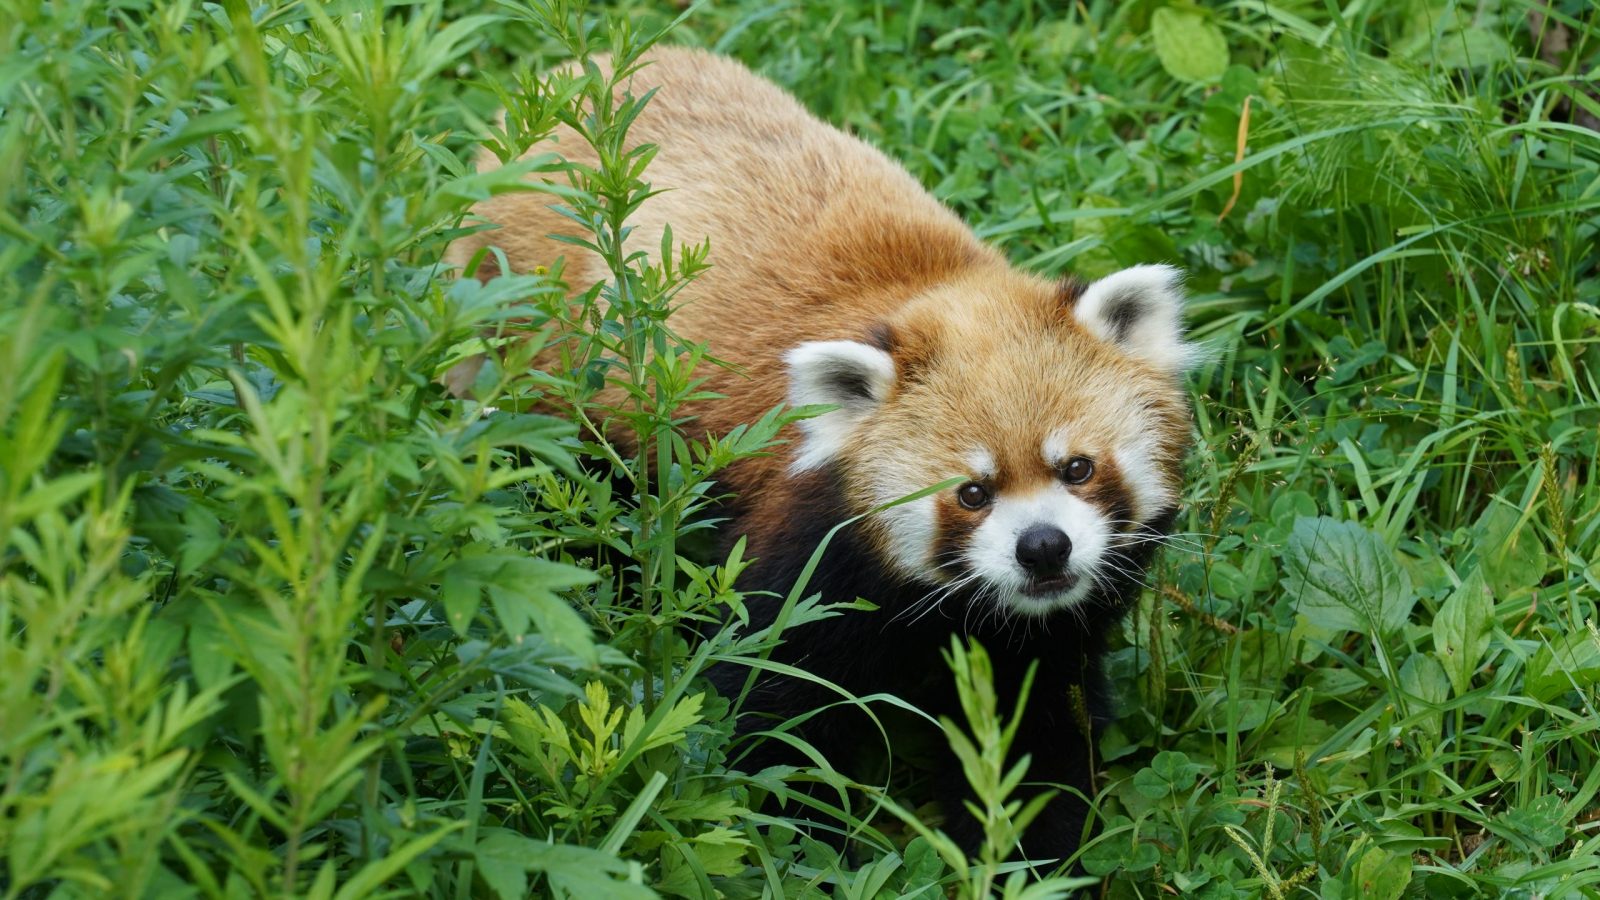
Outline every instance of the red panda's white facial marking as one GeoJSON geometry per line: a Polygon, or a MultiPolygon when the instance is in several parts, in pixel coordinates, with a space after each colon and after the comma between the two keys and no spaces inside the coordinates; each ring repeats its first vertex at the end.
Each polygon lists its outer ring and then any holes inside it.
{"type": "Polygon", "coordinates": [[[1079,602],[1092,590],[1096,570],[1103,563],[1113,530],[1102,512],[1060,484],[1047,484],[1030,492],[996,497],[991,511],[969,540],[962,556],[968,570],[980,577],[983,587],[978,593],[1011,610],[1026,614],[1041,614],[1079,602]]]}
{"type": "Polygon", "coordinates": [[[829,403],[839,408],[803,424],[802,444],[792,458],[791,472],[831,467],[838,476],[851,511],[864,513],[948,479],[955,487],[883,510],[861,526],[887,567],[911,581],[1017,614],[1041,615],[1079,603],[1121,571],[1144,526],[1171,510],[1177,501],[1181,460],[1189,442],[1189,411],[1179,376],[1196,355],[1182,337],[1176,269],[1137,267],[1073,293],[1029,277],[979,278],[933,287],[886,321],[886,338],[876,342],[830,341],[802,345],[789,353],[792,403],[829,403]]]}
{"type": "Polygon", "coordinates": [[[995,456],[987,448],[980,446],[972,449],[962,458],[969,471],[968,474],[976,480],[980,481],[994,477],[996,470],[995,456]]]}
{"type": "Polygon", "coordinates": [[[1053,466],[1059,466],[1067,461],[1069,453],[1068,435],[1066,428],[1062,427],[1051,431],[1045,438],[1041,446],[1041,455],[1046,462],[1053,466]]]}

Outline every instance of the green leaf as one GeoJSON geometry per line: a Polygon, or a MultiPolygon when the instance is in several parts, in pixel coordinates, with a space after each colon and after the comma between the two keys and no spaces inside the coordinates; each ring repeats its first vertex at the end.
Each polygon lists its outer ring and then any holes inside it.
{"type": "Polygon", "coordinates": [[[1220,28],[1198,12],[1172,7],[1165,7],[1154,11],[1151,22],[1151,32],[1158,57],[1164,69],[1175,78],[1193,83],[1213,83],[1220,80],[1229,65],[1229,53],[1226,40],[1220,28]]]}
{"type": "Polygon", "coordinates": [[[1446,600],[1433,620],[1433,636],[1436,653],[1458,697],[1471,689],[1472,675],[1477,669],[1489,644],[1493,606],[1493,600],[1480,568],[1473,570],[1446,600]]]}
{"type": "Polygon", "coordinates": [[[480,591],[479,586],[464,579],[452,579],[447,576],[440,587],[440,595],[448,622],[458,635],[465,635],[478,608],[480,591]]]}
{"type": "Polygon", "coordinates": [[[945,869],[945,865],[932,844],[923,837],[918,836],[903,850],[906,888],[917,890],[933,885],[945,869]]]}
{"type": "MultiPolygon", "coordinates": [[[[701,721],[700,711],[705,698],[704,693],[697,693],[681,700],[671,708],[637,749],[638,753],[677,742],[683,737],[686,729],[701,721]]],[[[646,720],[641,706],[634,706],[630,712],[623,731],[623,747],[632,747],[644,728],[646,720]]]]}
{"type": "Polygon", "coordinates": [[[1190,761],[1182,751],[1162,751],[1155,756],[1150,765],[1136,774],[1133,780],[1134,787],[1141,794],[1152,799],[1161,799],[1173,794],[1190,790],[1195,784],[1197,775],[1203,767],[1190,761]]]}
{"type": "Polygon", "coordinates": [[[1269,517],[1272,522],[1291,521],[1298,517],[1313,517],[1317,515],[1317,506],[1315,500],[1303,490],[1289,490],[1277,494],[1272,500],[1269,517]]]}
{"type": "Polygon", "coordinates": [[[543,842],[506,829],[484,828],[474,850],[474,857],[491,888],[502,900],[527,896],[527,872],[542,872],[557,889],[573,897],[653,898],[657,894],[636,880],[643,875],[638,865],[592,848],[543,842]],[[617,880],[619,875],[630,880],[617,880]]]}
{"type": "Polygon", "coordinates": [[[566,564],[510,552],[492,552],[457,560],[442,577],[441,595],[450,624],[459,633],[464,633],[476,611],[480,591],[487,592],[491,603],[505,630],[514,637],[527,633],[529,624],[551,642],[592,662],[595,652],[592,633],[582,617],[556,592],[596,581],[598,577],[593,571],[566,564]]]}
{"type": "Polygon", "coordinates": [[[1496,597],[1502,598],[1517,590],[1537,586],[1543,578],[1548,568],[1544,551],[1533,528],[1526,526],[1517,508],[1501,503],[1493,503],[1480,521],[1478,544],[1481,566],[1496,597]]]}
{"type": "Polygon", "coordinates": [[[428,834],[423,835],[387,852],[380,858],[366,865],[353,877],[342,885],[335,896],[335,900],[352,900],[373,895],[395,874],[449,835],[466,827],[467,823],[462,820],[448,824],[428,834]]]}
{"type": "Polygon", "coordinates": [[[11,506],[9,513],[13,520],[22,521],[35,517],[46,511],[60,509],[103,480],[104,476],[98,472],[86,472],[65,475],[40,484],[25,493],[11,506]]]}
{"type": "Polygon", "coordinates": [[[1080,856],[1079,863],[1088,874],[1099,876],[1109,875],[1122,867],[1125,858],[1130,855],[1128,842],[1124,836],[1114,836],[1118,839],[1102,838],[1085,849],[1080,856]]]}
{"type": "Polygon", "coordinates": [[[1583,630],[1562,636],[1540,647],[1526,665],[1525,691],[1539,701],[1549,701],[1570,690],[1585,688],[1600,682],[1600,641],[1591,631],[1583,630]]]}
{"type": "Polygon", "coordinates": [[[1517,753],[1507,750],[1496,750],[1489,753],[1486,758],[1489,766],[1494,776],[1502,781],[1509,782],[1518,779],[1521,775],[1523,766],[1521,757],[1517,753]]]}
{"type": "Polygon", "coordinates": [[[1488,823],[1490,829],[1524,851],[1543,855],[1548,853],[1565,839],[1567,812],[1561,798],[1552,794],[1545,794],[1523,805],[1511,808],[1502,816],[1488,823]]]}
{"type": "Polygon", "coordinates": [[[1408,574],[1397,564],[1393,552],[1377,534],[1353,522],[1320,517],[1296,519],[1283,560],[1288,577],[1287,590],[1299,613],[1317,626],[1374,634],[1393,632],[1406,622],[1415,600],[1408,574]]]}
{"type": "Polygon", "coordinates": [[[1442,665],[1432,655],[1419,651],[1411,655],[1398,672],[1400,688],[1408,695],[1407,706],[1416,721],[1423,747],[1432,747],[1439,741],[1442,725],[1442,705],[1448,698],[1451,685],[1442,665]]]}
{"type": "Polygon", "coordinates": [[[1407,693],[1429,704],[1442,704],[1447,698],[1449,685],[1441,666],[1437,660],[1423,652],[1417,652],[1410,656],[1399,672],[1400,685],[1407,693]]]}
{"type": "Polygon", "coordinates": [[[520,900],[527,895],[528,846],[534,841],[522,835],[501,831],[495,831],[480,838],[474,850],[474,857],[479,872],[485,882],[500,900],[520,900]]]}
{"type": "Polygon", "coordinates": [[[1134,846],[1132,854],[1122,863],[1127,872],[1139,872],[1154,869],[1161,861],[1161,853],[1159,848],[1152,843],[1140,842],[1134,846]]]}
{"type": "Polygon", "coordinates": [[[1209,577],[1209,586],[1215,596],[1227,599],[1236,599],[1245,595],[1249,590],[1249,582],[1240,568],[1228,562],[1219,560],[1212,564],[1209,577]]]}
{"type": "MultiPolygon", "coordinates": [[[[1412,868],[1409,855],[1390,851],[1376,845],[1368,845],[1356,859],[1351,869],[1351,886],[1355,891],[1354,896],[1370,900],[1399,900],[1411,880],[1412,868]]],[[[1357,848],[1362,847],[1362,842],[1357,842],[1357,848]]]]}
{"type": "Polygon", "coordinates": [[[748,839],[726,827],[717,827],[694,836],[683,850],[694,855],[699,865],[710,875],[733,876],[742,871],[746,864],[745,858],[750,847],[748,839]]]}

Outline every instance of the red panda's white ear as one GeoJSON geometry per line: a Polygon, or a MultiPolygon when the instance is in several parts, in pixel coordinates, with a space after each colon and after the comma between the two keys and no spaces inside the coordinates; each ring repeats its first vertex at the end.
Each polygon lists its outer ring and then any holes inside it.
{"type": "Polygon", "coordinates": [[[846,443],[856,426],[873,413],[886,396],[897,374],[892,357],[881,349],[853,341],[822,341],[803,343],[784,354],[789,373],[789,401],[792,406],[834,405],[837,409],[797,423],[805,436],[789,468],[796,473],[818,468],[830,461],[846,443]]]}
{"type": "Polygon", "coordinates": [[[1115,345],[1128,355],[1142,360],[1165,372],[1180,375],[1201,361],[1201,355],[1196,346],[1185,341],[1182,316],[1185,297],[1181,284],[1183,273],[1179,269],[1164,265],[1140,265],[1116,272],[1090,284],[1076,300],[1074,313],[1079,322],[1097,337],[1115,345]]]}

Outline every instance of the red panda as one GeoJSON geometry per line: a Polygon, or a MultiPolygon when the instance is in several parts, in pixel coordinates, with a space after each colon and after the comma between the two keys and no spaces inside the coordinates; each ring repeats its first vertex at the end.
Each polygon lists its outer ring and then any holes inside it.
{"type": "MultiPolygon", "coordinates": [[[[1031,754],[1030,782],[1090,792],[1092,755],[1071,695],[1086,697],[1090,715],[1102,716],[1108,704],[1100,664],[1105,637],[1137,595],[1153,552],[1176,512],[1191,427],[1183,376],[1196,354],[1183,335],[1180,273],[1161,264],[1134,267],[1086,285],[1017,271],[885,154],[813,117],[793,97],[734,61],[691,49],[658,49],[631,79],[632,94],[658,91],[628,132],[631,141],[659,147],[646,175],[658,192],[632,219],[631,247],[654,254],[667,224],[682,241],[711,240],[713,266],[686,290],[671,326],[742,370],[708,369],[709,387],[727,397],[686,409],[708,433],[723,433],[782,402],[836,407],[800,424],[783,454],[743,462],[725,473],[737,512],[730,533],[747,535],[754,562],[743,578],[755,622],[768,623],[823,535],[842,520],[954,477],[960,486],[869,516],[834,539],[809,587],[829,601],[871,600],[880,610],[833,617],[789,631],[775,657],[859,694],[891,692],[934,714],[961,718],[942,653],[953,634],[976,636],[991,651],[1003,709],[1011,709],[1029,663],[1040,666],[1013,752],[1031,754]]],[[[484,201],[474,212],[497,226],[456,243],[449,257],[459,264],[493,244],[519,272],[566,255],[569,281],[583,286],[605,276],[597,257],[548,236],[573,230],[542,194],[516,193],[484,201]]],[[[839,698],[804,681],[768,678],[750,693],[740,721],[746,730],[814,710],[839,698]]],[[[1063,857],[1077,845],[1086,806],[1070,794],[1049,803],[1025,840],[1029,855],[1063,857]]],[[[802,735],[825,753],[842,755],[873,736],[858,713],[811,718],[802,735]]],[[[964,778],[951,756],[941,789],[950,832],[970,848],[979,840],[976,822],[963,812],[964,778]]],[[[565,128],[540,147],[592,165],[591,148],[565,128]]],[[[769,741],[744,761],[747,766],[783,761],[781,742],[769,741]]],[[[713,680],[737,693],[742,671],[713,671],[713,680]]]]}

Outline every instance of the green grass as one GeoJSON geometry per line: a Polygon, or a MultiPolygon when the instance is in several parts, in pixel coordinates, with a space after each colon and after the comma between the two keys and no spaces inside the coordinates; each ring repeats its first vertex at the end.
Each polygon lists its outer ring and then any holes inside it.
{"type": "MultiPolygon", "coordinates": [[[[698,678],[714,658],[760,663],[774,635],[719,629],[742,559],[715,559],[705,512],[720,468],[769,446],[785,414],[703,447],[671,431],[704,350],[677,342],[663,311],[707,260],[692,246],[650,269],[621,241],[628,211],[649,189],[622,142],[631,103],[597,80],[539,83],[552,62],[594,49],[633,53],[681,16],[677,6],[430,2],[281,4],[0,0],[0,897],[41,896],[752,896],[1049,895],[1070,883],[996,862],[1012,831],[989,793],[990,851],[968,862],[916,813],[919,786],[850,785],[834,771],[737,773],[729,707],[698,678]],[[511,158],[564,119],[608,149],[563,198],[613,274],[591,289],[547,272],[455,283],[438,262],[473,200],[510,187],[525,168],[478,176],[469,164],[480,145],[511,158]],[[501,413],[446,398],[434,379],[510,319],[572,338],[567,377],[528,374],[525,348],[484,376],[501,413]],[[582,437],[576,423],[606,417],[639,437],[637,455],[582,437]],[[635,388],[622,408],[599,408],[593,386],[607,376],[635,388]],[[791,827],[801,817],[851,834],[843,852],[791,827]],[[520,412],[535,394],[567,415],[520,412]],[[791,795],[807,779],[841,790],[791,795]]],[[[793,91],[820,116],[874,140],[1023,267],[1093,276],[1136,262],[1175,261],[1190,271],[1192,329],[1215,353],[1191,383],[1199,417],[1185,514],[1110,662],[1121,718],[1102,739],[1098,834],[1075,861],[1097,897],[1600,897],[1600,134],[1600,17],[1586,0],[1126,3],[727,3],[692,8],[661,39],[731,53],[793,91]]],[[[982,653],[955,653],[976,731],[963,745],[973,779],[998,784],[1004,707],[984,694],[982,653]]],[[[790,628],[822,612],[797,596],[790,628]]]]}

